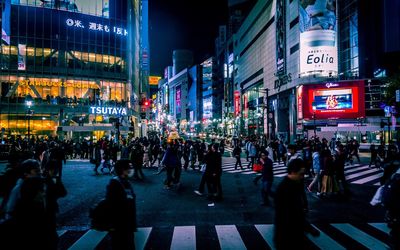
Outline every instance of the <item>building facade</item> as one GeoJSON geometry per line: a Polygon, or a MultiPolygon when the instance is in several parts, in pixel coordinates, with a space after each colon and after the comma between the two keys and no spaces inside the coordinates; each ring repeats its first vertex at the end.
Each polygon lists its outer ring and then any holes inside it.
{"type": "MultiPolygon", "coordinates": [[[[233,35],[234,59],[233,75],[236,93],[240,98],[239,112],[235,113],[240,119],[240,134],[245,135],[257,134],[289,141],[315,135],[326,137],[356,138],[361,141],[377,141],[386,138],[384,129],[379,126],[383,117],[384,95],[387,81],[385,77],[395,72],[399,64],[394,58],[400,50],[394,34],[397,26],[391,24],[398,19],[397,15],[389,18],[390,10],[398,6],[398,1],[379,1],[373,4],[366,1],[316,1],[312,4],[306,1],[286,0],[259,0],[249,14],[237,32],[233,35]],[[376,18],[371,19],[372,12],[376,18]]],[[[230,99],[230,103],[235,103],[235,94],[230,99]]],[[[391,114],[392,124],[396,122],[396,118],[391,114]]]]}
{"type": "Polygon", "coordinates": [[[266,114],[265,106],[266,102],[265,97],[265,88],[271,88],[275,79],[274,75],[276,71],[275,35],[276,31],[275,26],[275,1],[267,0],[269,1],[258,1],[247,17],[244,21],[238,32],[233,35],[233,73],[236,95],[240,97],[240,105],[235,100],[235,93],[232,97],[231,103],[235,103],[235,125],[237,129],[236,135],[265,134],[267,129],[265,120],[266,114]]]}
{"type": "Polygon", "coordinates": [[[55,135],[55,130],[59,136],[73,138],[84,137],[99,138],[106,135],[112,135],[116,133],[113,121],[117,118],[121,120],[121,130],[128,132],[131,120],[137,121],[139,88],[141,67],[139,58],[140,50],[141,1],[125,1],[121,0],[103,1],[76,1],[72,4],[68,1],[26,1],[6,0],[2,12],[2,29],[4,33],[1,46],[1,70],[0,74],[1,82],[1,128],[8,135],[27,135],[28,129],[32,136],[55,135]],[[103,108],[104,112],[97,112],[98,108],[103,108]]]}

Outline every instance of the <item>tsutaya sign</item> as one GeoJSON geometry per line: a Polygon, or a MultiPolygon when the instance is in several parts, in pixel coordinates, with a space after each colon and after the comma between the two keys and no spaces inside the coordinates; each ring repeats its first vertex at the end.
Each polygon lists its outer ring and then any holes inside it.
{"type": "Polygon", "coordinates": [[[112,107],[90,107],[90,114],[103,115],[127,115],[127,111],[126,108],[112,107]]]}

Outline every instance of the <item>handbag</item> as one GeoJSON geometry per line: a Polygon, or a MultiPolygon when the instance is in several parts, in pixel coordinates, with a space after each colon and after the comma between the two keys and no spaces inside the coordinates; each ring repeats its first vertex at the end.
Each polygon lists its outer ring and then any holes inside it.
{"type": "Polygon", "coordinates": [[[89,216],[91,219],[91,227],[96,230],[99,231],[107,231],[111,230],[113,226],[111,217],[112,213],[111,208],[112,207],[109,201],[105,199],[102,199],[96,206],[90,210],[89,216]]]}
{"type": "Polygon", "coordinates": [[[206,170],[206,166],[207,168],[206,164],[202,164],[200,170],[201,172],[205,172],[206,170]]]}
{"type": "Polygon", "coordinates": [[[263,167],[264,166],[258,163],[254,163],[256,164],[253,164],[253,171],[256,172],[262,172],[263,167]]]}

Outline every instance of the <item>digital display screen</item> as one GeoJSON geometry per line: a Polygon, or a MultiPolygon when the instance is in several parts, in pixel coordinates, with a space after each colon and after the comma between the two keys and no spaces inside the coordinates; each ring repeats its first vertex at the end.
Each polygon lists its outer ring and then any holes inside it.
{"type": "Polygon", "coordinates": [[[298,89],[297,98],[299,119],[313,119],[314,115],[319,119],[353,119],[361,117],[365,117],[365,100],[364,81],[344,81],[342,82],[332,82],[317,84],[307,84],[298,89]]]}
{"type": "Polygon", "coordinates": [[[37,7],[54,9],[84,14],[102,17],[109,18],[109,0],[12,0],[12,4],[16,5],[20,5],[37,7]]]}
{"type": "Polygon", "coordinates": [[[348,109],[352,109],[353,107],[353,103],[352,99],[353,95],[352,93],[352,89],[335,89],[331,90],[316,90],[314,93],[314,103],[316,110],[331,110],[348,109]]]}

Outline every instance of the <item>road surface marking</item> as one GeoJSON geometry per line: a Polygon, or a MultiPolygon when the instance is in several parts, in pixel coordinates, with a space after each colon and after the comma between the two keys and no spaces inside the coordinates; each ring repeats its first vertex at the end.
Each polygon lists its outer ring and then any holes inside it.
{"type": "Polygon", "coordinates": [[[390,232],[390,228],[387,225],[386,223],[370,223],[368,224],[383,232],[387,234],[391,233],[390,232]]]}
{"type": "Polygon", "coordinates": [[[238,231],[235,225],[217,225],[215,226],[219,241],[221,249],[222,250],[241,250],[241,249],[245,250],[246,248],[245,244],[244,244],[238,231]]]}
{"type": "Polygon", "coordinates": [[[268,244],[271,248],[272,250],[276,250],[273,239],[274,235],[274,225],[255,225],[256,228],[259,232],[263,238],[268,244]]]}
{"type": "Polygon", "coordinates": [[[373,237],[367,234],[353,226],[349,224],[332,224],[332,226],[349,236],[351,238],[357,241],[368,248],[368,249],[381,250],[386,250],[390,248],[387,245],[373,237]]]}
{"type": "Polygon", "coordinates": [[[195,250],[196,248],[196,241],[195,226],[175,226],[174,229],[172,241],[170,249],[173,250],[177,250],[186,249],[191,250],[191,249],[195,250]]]}
{"type": "Polygon", "coordinates": [[[78,241],[69,248],[69,250],[74,250],[91,249],[95,249],[96,247],[103,239],[107,234],[109,232],[102,232],[94,230],[90,230],[84,234],[78,241]]]}
{"type": "Polygon", "coordinates": [[[150,234],[152,230],[152,227],[147,227],[143,228],[138,228],[134,235],[135,241],[134,239],[135,245],[135,249],[140,250],[144,249],[150,234]]]}
{"type": "Polygon", "coordinates": [[[382,177],[383,173],[380,173],[373,175],[353,182],[351,183],[355,184],[363,184],[368,182],[374,180],[378,179],[382,177]]]}
{"type": "Polygon", "coordinates": [[[318,229],[320,233],[319,237],[314,237],[310,235],[307,235],[308,239],[309,239],[317,246],[321,249],[328,250],[337,250],[346,249],[326,234],[317,228],[318,229]]]}

